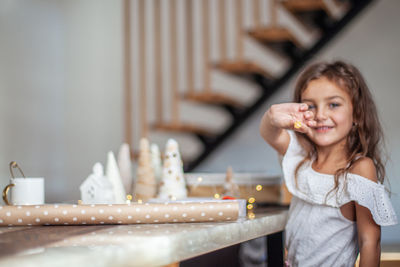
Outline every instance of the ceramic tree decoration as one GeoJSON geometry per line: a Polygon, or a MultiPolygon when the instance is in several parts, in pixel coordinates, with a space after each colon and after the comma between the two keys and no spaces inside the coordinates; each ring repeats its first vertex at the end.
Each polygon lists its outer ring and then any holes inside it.
{"type": "Polygon", "coordinates": [[[169,139],[167,143],[165,152],[163,168],[163,173],[162,180],[160,186],[159,198],[164,199],[168,199],[173,200],[186,198],[187,194],[186,185],[183,173],[183,165],[181,159],[179,151],[178,143],[173,139],[169,139]]]}
{"type": "Polygon", "coordinates": [[[224,195],[227,195],[233,197],[240,197],[240,192],[239,188],[237,184],[233,182],[233,172],[232,167],[229,166],[227,169],[226,174],[224,186],[224,195]]]}
{"type": "Polygon", "coordinates": [[[152,167],[153,168],[156,180],[157,184],[158,183],[161,181],[162,175],[162,165],[161,156],[159,148],[157,144],[151,144],[150,151],[151,151],[151,155],[152,167]]]}
{"type": "Polygon", "coordinates": [[[83,204],[110,204],[114,203],[114,194],[112,185],[110,181],[104,176],[103,167],[101,163],[96,163],[93,167],[93,171],[87,178],[80,186],[81,198],[83,204]]]}
{"type": "Polygon", "coordinates": [[[126,194],[121,178],[117,163],[114,155],[111,151],[108,153],[107,166],[106,175],[113,187],[114,197],[114,203],[117,204],[125,204],[126,202],[126,194]]]}
{"type": "Polygon", "coordinates": [[[133,181],[132,174],[132,170],[130,154],[130,149],[129,144],[125,143],[121,145],[118,156],[118,166],[119,168],[122,181],[125,191],[128,195],[132,193],[132,179],[133,181]]]}
{"type": "Polygon", "coordinates": [[[156,196],[156,192],[157,188],[154,173],[151,162],[151,157],[150,153],[149,142],[145,137],[140,140],[139,151],[139,157],[137,171],[137,176],[135,188],[135,199],[138,201],[145,201],[156,196]]]}

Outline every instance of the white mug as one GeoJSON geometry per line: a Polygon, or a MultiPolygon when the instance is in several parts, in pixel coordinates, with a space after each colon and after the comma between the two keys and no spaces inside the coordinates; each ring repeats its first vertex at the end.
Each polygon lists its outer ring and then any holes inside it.
{"type": "Polygon", "coordinates": [[[44,204],[44,178],[40,177],[36,178],[10,178],[10,184],[5,187],[3,191],[3,198],[4,202],[8,205],[39,205],[44,204]],[[11,201],[8,200],[8,193],[11,189],[11,201]]]}

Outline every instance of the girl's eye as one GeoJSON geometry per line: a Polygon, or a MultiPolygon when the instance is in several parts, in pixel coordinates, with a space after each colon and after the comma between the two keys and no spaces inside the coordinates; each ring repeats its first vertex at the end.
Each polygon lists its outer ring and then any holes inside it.
{"type": "Polygon", "coordinates": [[[329,106],[331,108],[335,108],[340,106],[340,104],[336,103],[330,103],[329,106]]]}
{"type": "Polygon", "coordinates": [[[315,109],[315,106],[310,104],[308,104],[308,108],[309,110],[314,109],[315,109]]]}

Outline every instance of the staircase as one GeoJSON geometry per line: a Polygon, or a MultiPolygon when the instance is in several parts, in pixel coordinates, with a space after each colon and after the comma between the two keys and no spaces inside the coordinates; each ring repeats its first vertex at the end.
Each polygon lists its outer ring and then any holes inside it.
{"type": "Polygon", "coordinates": [[[146,137],[163,147],[167,138],[176,138],[181,145],[185,171],[191,171],[249,118],[253,113],[318,51],[328,42],[365,7],[373,0],[220,0],[135,0],[124,0],[124,17],[125,98],[124,107],[125,141],[135,149],[140,137],[146,137]]]}

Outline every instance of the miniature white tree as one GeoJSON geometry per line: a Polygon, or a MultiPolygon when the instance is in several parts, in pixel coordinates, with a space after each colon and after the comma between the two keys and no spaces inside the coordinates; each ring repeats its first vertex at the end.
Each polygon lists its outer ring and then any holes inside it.
{"type": "Polygon", "coordinates": [[[224,186],[224,195],[227,195],[233,197],[240,197],[240,192],[239,188],[237,184],[233,182],[233,170],[231,166],[230,165],[227,169],[226,174],[224,186]]]}
{"type": "Polygon", "coordinates": [[[183,166],[179,150],[178,143],[173,139],[169,139],[167,143],[165,152],[163,169],[163,173],[162,180],[160,186],[159,198],[164,199],[169,199],[173,200],[185,198],[187,197],[186,185],[183,173],[183,166]]]}
{"type": "Polygon", "coordinates": [[[117,164],[114,154],[110,151],[108,154],[107,166],[106,175],[108,179],[111,183],[113,187],[114,197],[114,203],[117,204],[125,204],[126,202],[126,194],[121,178],[117,164]]]}
{"type": "Polygon", "coordinates": [[[119,168],[122,181],[125,191],[128,195],[132,193],[132,180],[133,182],[131,164],[130,151],[129,144],[125,143],[121,145],[118,156],[118,166],[119,168]]]}
{"type": "Polygon", "coordinates": [[[138,166],[137,171],[137,179],[135,187],[135,196],[136,200],[140,200],[145,201],[156,196],[156,183],[153,169],[151,165],[151,159],[149,145],[149,141],[143,137],[140,141],[139,154],[138,166]]]}
{"type": "Polygon", "coordinates": [[[152,166],[155,176],[157,184],[158,183],[161,181],[162,175],[162,165],[161,156],[159,148],[157,144],[151,144],[150,151],[151,149],[151,154],[152,166]]]}

